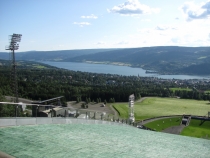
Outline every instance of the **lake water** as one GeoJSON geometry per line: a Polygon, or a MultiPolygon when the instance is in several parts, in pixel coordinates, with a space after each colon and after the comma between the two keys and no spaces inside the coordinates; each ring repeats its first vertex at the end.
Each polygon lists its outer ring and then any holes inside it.
{"type": "Polygon", "coordinates": [[[42,63],[57,67],[75,71],[90,72],[95,73],[114,74],[122,75],[127,76],[138,76],[138,75],[142,77],[156,77],[164,79],[210,79],[210,76],[200,76],[182,75],[165,75],[151,74],[147,74],[145,69],[140,68],[136,68],[125,66],[110,65],[102,64],[92,64],[86,63],[68,62],[59,62],[43,61],[39,61],[42,63]]]}

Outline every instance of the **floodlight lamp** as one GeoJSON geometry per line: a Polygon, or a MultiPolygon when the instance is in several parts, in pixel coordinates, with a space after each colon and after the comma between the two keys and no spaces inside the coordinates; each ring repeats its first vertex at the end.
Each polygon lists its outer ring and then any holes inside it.
{"type": "Polygon", "coordinates": [[[23,35],[21,34],[16,34],[14,32],[12,36],[15,37],[21,37],[23,35]]]}

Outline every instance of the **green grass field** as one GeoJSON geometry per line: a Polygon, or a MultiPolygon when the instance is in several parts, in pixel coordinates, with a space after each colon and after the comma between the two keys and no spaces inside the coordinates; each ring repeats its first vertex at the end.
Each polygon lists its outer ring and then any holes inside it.
{"type": "Polygon", "coordinates": [[[144,125],[145,126],[149,128],[157,131],[161,131],[172,126],[176,126],[180,125],[181,119],[181,117],[177,117],[173,118],[170,118],[162,119],[151,122],[144,125]]]}
{"type": "MultiPolygon", "coordinates": [[[[204,116],[205,115],[210,111],[210,105],[208,101],[201,101],[184,99],[168,98],[163,98],[154,97],[150,98],[146,98],[143,102],[135,102],[134,111],[135,109],[135,117],[136,121],[142,120],[147,118],[158,117],[156,116],[176,115],[180,115],[187,114],[204,116]]],[[[114,107],[118,112],[121,118],[128,118],[128,103],[117,103],[112,105],[114,106],[114,107]]]]}
{"type": "Polygon", "coordinates": [[[177,90],[178,91],[192,91],[192,89],[186,88],[168,88],[174,92],[177,90]]]}
{"type": "Polygon", "coordinates": [[[206,121],[201,125],[200,126],[201,121],[199,120],[197,120],[191,119],[189,126],[186,127],[182,130],[181,135],[196,137],[201,138],[205,138],[210,139],[210,121],[206,121]]]}
{"type": "Polygon", "coordinates": [[[210,94],[210,90],[207,90],[203,93],[207,94],[210,94]]]}
{"type": "Polygon", "coordinates": [[[46,67],[42,65],[37,64],[33,64],[33,67],[36,68],[41,69],[45,69],[46,67]]]}

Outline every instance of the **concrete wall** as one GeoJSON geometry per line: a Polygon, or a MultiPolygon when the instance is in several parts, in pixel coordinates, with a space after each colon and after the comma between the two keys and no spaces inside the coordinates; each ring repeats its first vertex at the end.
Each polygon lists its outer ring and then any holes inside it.
{"type": "Polygon", "coordinates": [[[20,126],[21,125],[32,125],[36,124],[36,118],[25,119],[17,118],[16,121],[16,125],[20,126]]]}
{"type": "Polygon", "coordinates": [[[123,125],[127,126],[127,124],[117,123],[119,122],[114,122],[99,120],[85,119],[67,118],[55,118],[57,117],[51,118],[45,118],[47,117],[42,118],[38,117],[39,118],[28,118],[24,117],[24,118],[19,117],[17,118],[0,118],[0,127],[14,126],[27,125],[31,125],[48,124],[102,124],[119,125],[123,125]]]}
{"type": "Polygon", "coordinates": [[[0,120],[0,127],[9,126],[16,126],[16,119],[12,118],[3,118],[1,119],[0,120]]]}
{"type": "Polygon", "coordinates": [[[43,118],[39,117],[35,119],[37,120],[36,124],[52,124],[52,118],[44,117],[43,118]]]}

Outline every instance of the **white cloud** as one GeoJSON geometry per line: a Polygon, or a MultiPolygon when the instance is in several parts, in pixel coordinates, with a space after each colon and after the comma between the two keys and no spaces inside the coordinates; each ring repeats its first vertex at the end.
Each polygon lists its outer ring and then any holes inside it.
{"type": "Polygon", "coordinates": [[[108,9],[108,12],[114,13],[118,13],[122,15],[128,15],[132,16],[144,14],[158,13],[161,10],[158,8],[152,8],[146,5],[142,4],[137,0],[128,0],[128,1],[124,3],[117,6],[115,6],[111,9],[108,9]]]}
{"type": "Polygon", "coordinates": [[[79,25],[81,27],[91,25],[89,22],[75,22],[72,24],[79,25]]]}
{"type": "Polygon", "coordinates": [[[151,19],[143,19],[140,21],[145,22],[151,22],[151,19]]]}
{"type": "Polygon", "coordinates": [[[183,4],[185,5],[182,5],[180,9],[182,10],[187,20],[190,21],[197,19],[209,19],[210,17],[210,0],[209,0],[205,3],[201,3],[203,4],[198,5],[193,2],[187,2],[183,4]]]}
{"type": "Polygon", "coordinates": [[[127,41],[121,41],[117,43],[114,44],[117,45],[125,45],[130,43],[127,41]]]}
{"type": "Polygon", "coordinates": [[[178,38],[173,38],[170,40],[174,43],[178,43],[178,38]]]}
{"type": "Polygon", "coordinates": [[[93,19],[97,19],[98,17],[93,14],[89,15],[91,16],[81,16],[81,18],[93,19]]]}
{"type": "Polygon", "coordinates": [[[103,45],[107,43],[100,41],[94,44],[98,45],[103,45]]]}
{"type": "Polygon", "coordinates": [[[171,25],[159,25],[155,27],[151,28],[146,28],[138,30],[139,33],[135,35],[129,37],[129,44],[132,43],[137,46],[156,46],[161,45],[165,46],[168,45],[189,46],[209,46],[210,44],[210,31],[209,33],[210,24],[208,24],[208,22],[204,23],[200,23],[200,21],[192,21],[191,23],[185,22],[181,24],[171,25]]]}
{"type": "Polygon", "coordinates": [[[178,29],[175,27],[165,25],[158,25],[158,27],[157,25],[155,29],[158,30],[162,31],[167,30],[171,30],[169,29],[174,30],[178,29]]]}
{"type": "Polygon", "coordinates": [[[169,28],[167,26],[163,26],[159,25],[158,27],[157,25],[155,29],[157,30],[161,30],[162,31],[163,30],[167,30],[169,28]]]}

